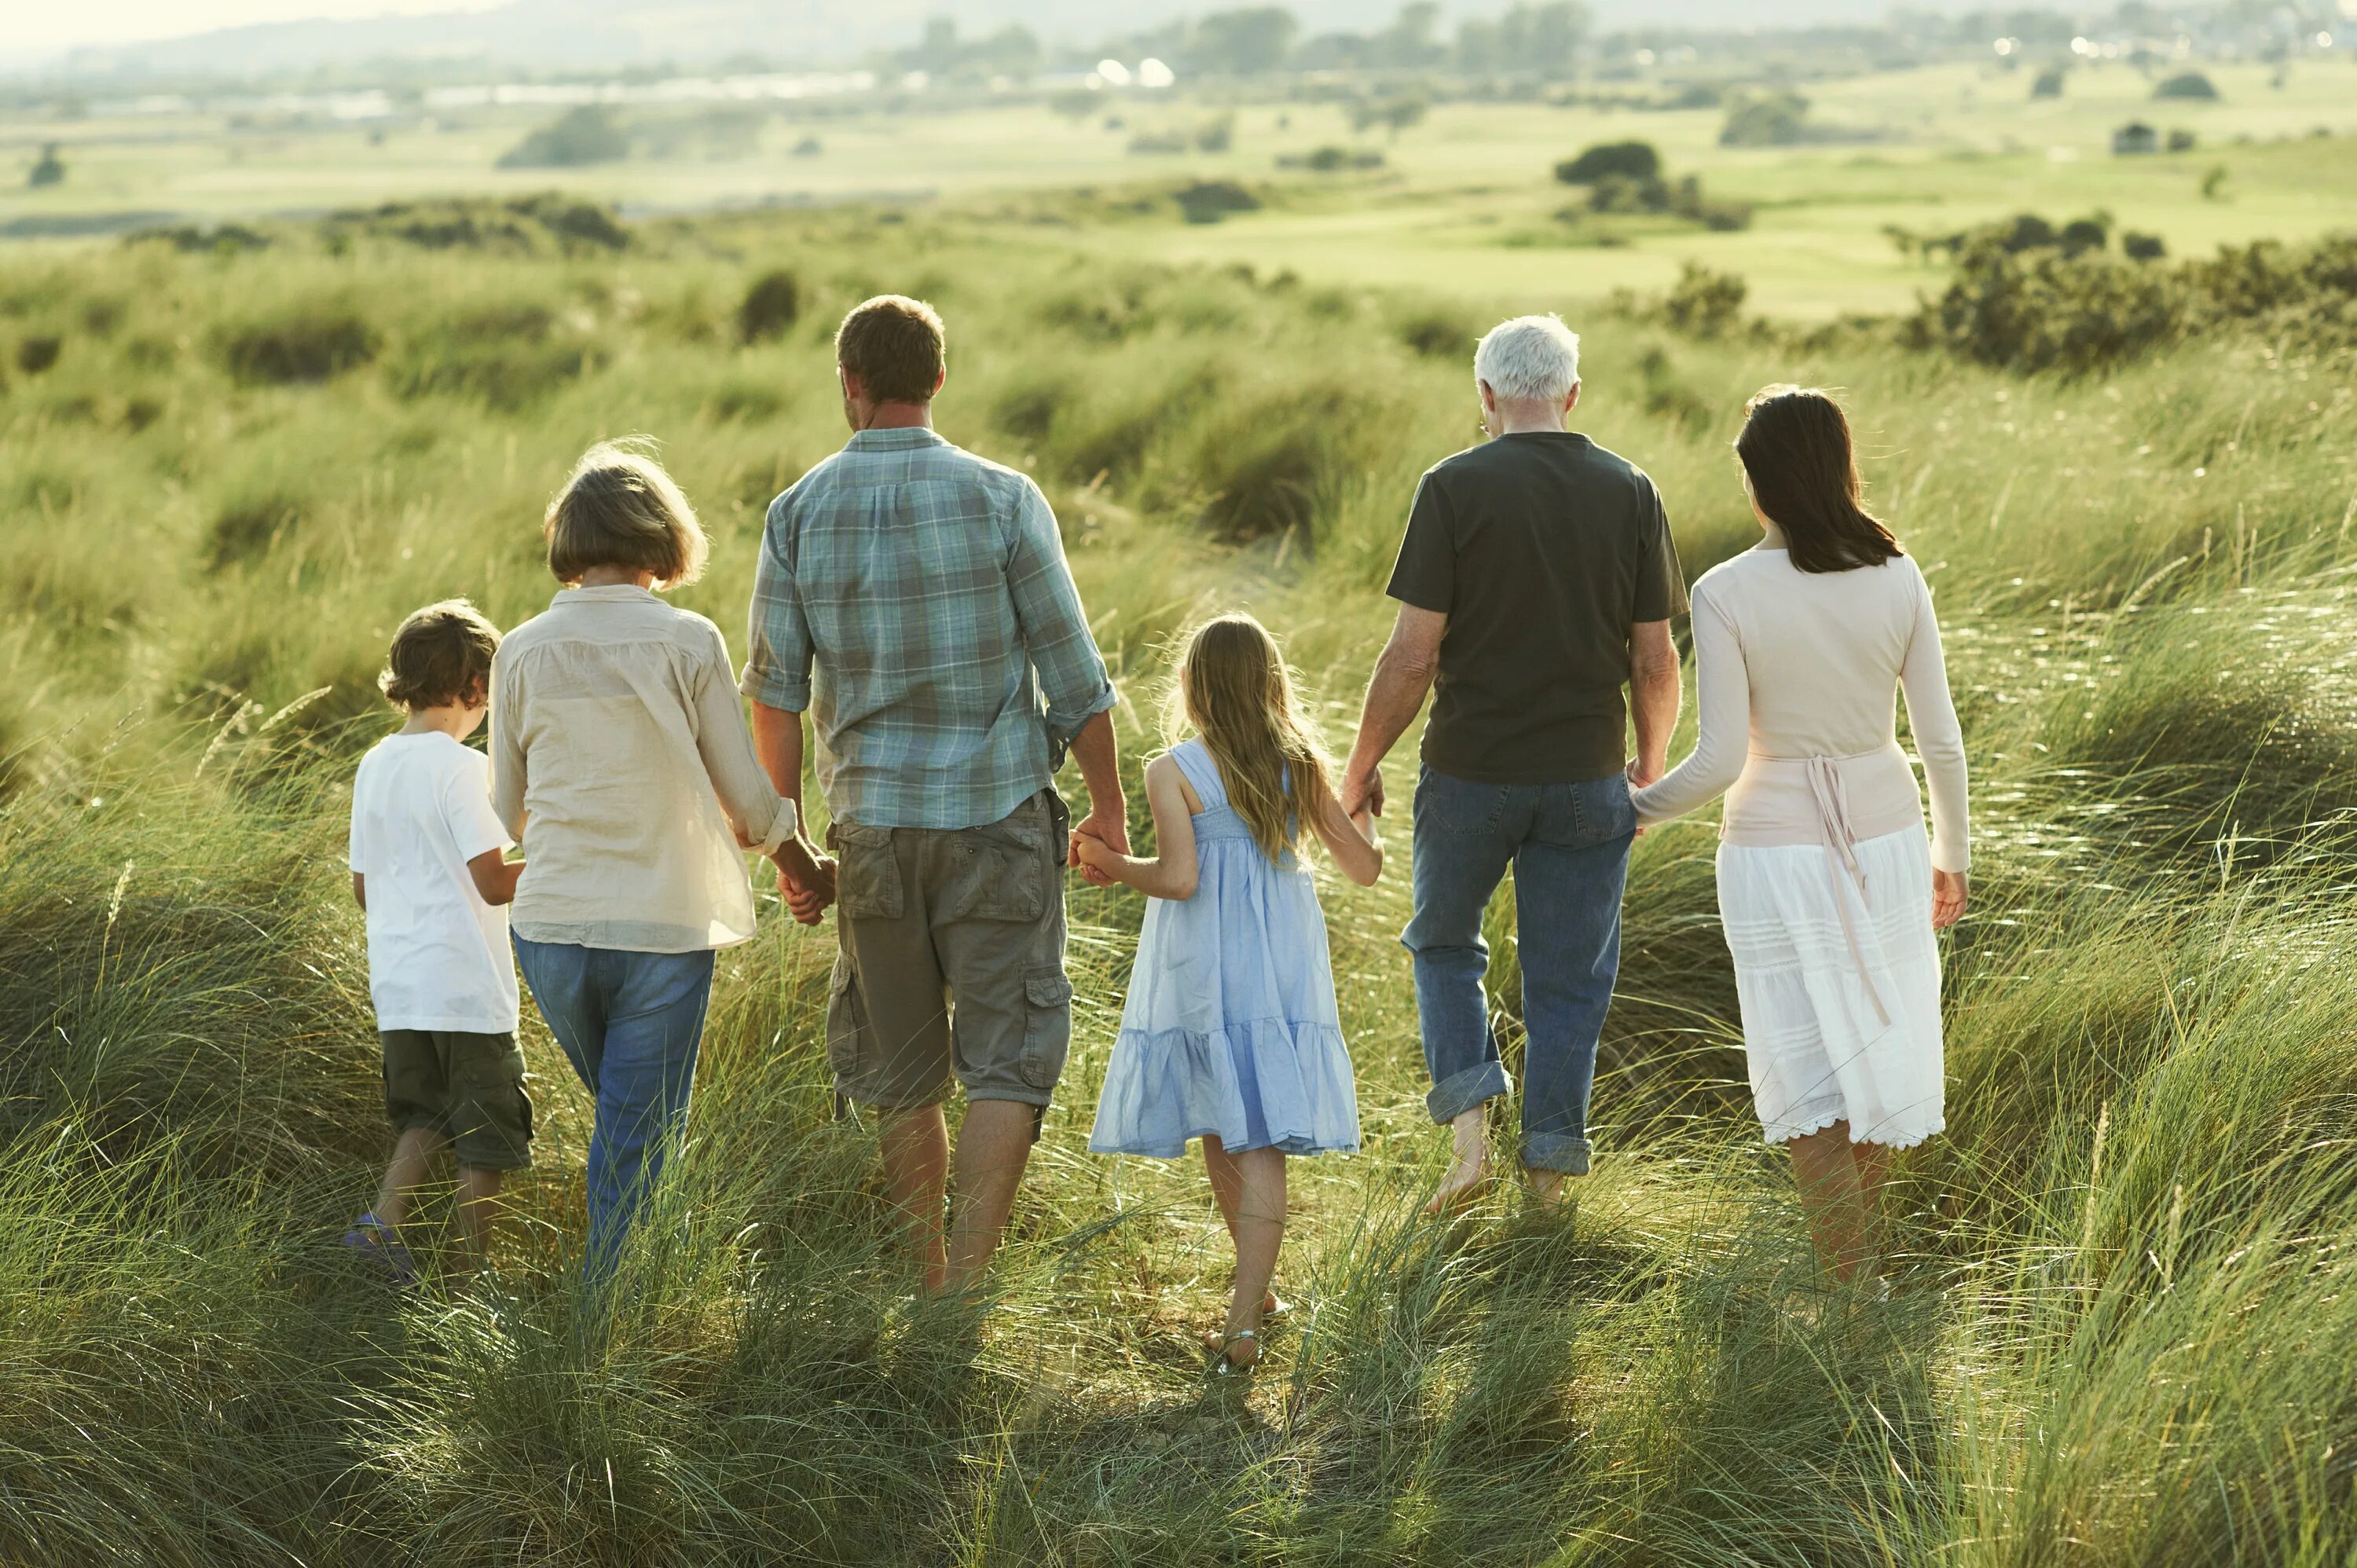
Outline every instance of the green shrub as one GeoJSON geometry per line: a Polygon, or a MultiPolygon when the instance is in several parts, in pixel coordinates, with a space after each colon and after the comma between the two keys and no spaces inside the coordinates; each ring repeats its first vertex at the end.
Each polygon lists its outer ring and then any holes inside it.
{"type": "Polygon", "coordinates": [[[204,553],[207,565],[214,571],[255,561],[267,553],[276,539],[300,523],[304,510],[302,501],[274,493],[242,498],[228,504],[216,512],[204,532],[204,553]]]}
{"type": "Polygon", "coordinates": [[[1774,146],[1793,145],[1804,139],[1808,100],[1789,91],[1774,91],[1741,94],[1732,102],[1717,141],[1724,146],[1774,146]]]}
{"type": "Polygon", "coordinates": [[[15,357],[17,369],[27,374],[41,374],[55,366],[61,353],[63,339],[59,334],[30,335],[18,340],[15,357]]]}
{"type": "Polygon", "coordinates": [[[214,335],[215,349],[228,372],[240,382],[259,385],[321,382],[375,358],[381,338],[375,328],[351,306],[332,298],[292,304],[275,312],[224,327],[214,335]]]}
{"type": "Polygon", "coordinates": [[[1262,206],[1260,199],[1248,189],[1232,180],[1195,181],[1177,190],[1173,196],[1189,223],[1215,223],[1231,213],[1256,210],[1262,206]]]}
{"type": "Polygon", "coordinates": [[[1595,185],[1610,177],[1641,183],[1660,179],[1663,165],[1658,152],[1651,143],[1635,140],[1591,145],[1576,157],[1556,163],[1553,176],[1561,184],[1595,185]]]}
{"type": "Polygon", "coordinates": [[[2199,71],[2186,71],[2166,78],[2155,88],[2153,96],[2157,99],[2172,100],[2215,100],[2220,96],[2213,83],[2206,75],[2199,71]]]}
{"type": "Polygon", "coordinates": [[[630,155],[629,139],[605,107],[594,104],[573,107],[554,121],[533,130],[498,160],[498,166],[505,168],[576,167],[622,160],[630,155]]]}
{"type": "Polygon", "coordinates": [[[779,338],[797,324],[802,313],[802,287],[797,275],[787,269],[774,269],[761,274],[747,288],[737,311],[737,341],[748,345],[779,338]]]}
{"type": "Polygon", "coordinates": [[[385,363],[386,383],[405,400],[440,394],[474,398],[497,408],[519,409],[605,364],[612,350],[605,340],[560,322],[554,310],[536,301],[524,300],[479,306],[410,331],[385,363]]]}

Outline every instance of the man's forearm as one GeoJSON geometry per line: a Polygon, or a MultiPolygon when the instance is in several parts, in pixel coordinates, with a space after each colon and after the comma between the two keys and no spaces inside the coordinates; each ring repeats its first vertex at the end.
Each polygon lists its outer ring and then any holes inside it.
{"type": "Polygon", "coordinates": [[[1358,732],[1347,769],[1353,773],[1379,765],[1414,722],[1430,689],[1435,671],[1432,666],[1404,658],[1394,647],[1387,647],[1378,662],[1367,690],[1358,732]]]}
{"type": "Polygon", "coordinates": [[[775,708],[756,701],[752,703],[750,726],[756,756],[778,793],[793,806],[798,833],[805,831],[806,818],[802,808],[802,786],[804,753],[804,737],[802,714],[775,708]]]}
{"type": "Polygon", "coordinates": [[[1682,686],[1676,663],[1639,668],[1631,682],[1631,708],[1640,768],[1649,779],[1657,778],[1666,770],[1668,751],[1678,722],[1682,703],[1682,686]]]}
{"type": "Polygon", "coordinates": [[[1125,797],[1120,776],[1117,743],[1109,712],[1099,712],[1087,721],[1071,743],[1070,753],[1080,771],[1090,798],[1091,815],[1124,820],[1125,816],[1125,797]]]}

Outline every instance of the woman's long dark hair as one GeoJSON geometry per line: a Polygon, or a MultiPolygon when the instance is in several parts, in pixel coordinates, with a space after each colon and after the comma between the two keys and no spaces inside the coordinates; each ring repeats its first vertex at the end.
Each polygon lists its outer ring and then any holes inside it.
{"type": "Polygon", "coordinates": [[[1890,530],[1864,508],[1849,424],[1840,404],[1821,390],[1777,384],[1761,390],[1748,403],[1746,423],[1735,445],[1760,510],[1785,533],[1792,566],[1808,573],[1835,573],[1878,564],[1904,553],[1890,530]]]}

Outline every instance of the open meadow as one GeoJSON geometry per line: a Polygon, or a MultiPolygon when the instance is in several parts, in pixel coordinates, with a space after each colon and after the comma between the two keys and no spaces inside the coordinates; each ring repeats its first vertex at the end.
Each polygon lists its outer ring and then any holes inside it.
{"type": "MultiPolygon", "coordinates": [[[[1162,187],[1071,192],[1142,160],[1044,161],[1034,190],[938,204],[615,221],[571,199],[256,224],[256,241],[43,242],[0,262],[0,1564],[2348,1564],[2357,1552],[2357,271],[2344,248],[2202,273],[2102,274],[2147,313],[2121,328],[2072,274],[1990,259],[1976,295],[1900,325],[1813,326],[1947,285],[1878,233],[2107,205],[2186,257],[2266,233],[2305,241],[2352,218],[2351,94],[2296,72],[2305,100],[2252,143],[2087,174],[2125,103],[1989,110],[1989,146],[1717,150],[1702,117],[1645,116],[1671,166],[1764,204],[1750,230],[1616,247],[1473,245],[1468,215],[1544,227],[1572,199],[1546,166],[1633,117],[1529,108],[1440,108],[1347,197],[1298,182],[1220,223],[1181,224],[1162,187]],[[920,1304],[883,1217],[871,1128],[834,1117],[820,1023],[832,942],[765,903],[762,938],[723,956],[690,1138],[608,1323],[576,1300],[587,1101],[526,1008],[541,1141],[488,1287],[382,1291],[336,1244],[385,1153],[361,935],[341,859],[352,760],[393,723],[373,685],[392,627],[416,604],[464,593],[509,627],[547,602],[540,509],[590,440],[651,434],[713,533],[714,568],[680,598],[742,639],[763,508],[844,436],[828,338],[845,307],[885,288],[930,297],[951,325],[944,434],[1039,478],[1119,685],[1135,823],[1168,639],[1203,613],[1249,607],[1285,638],[1340,741],[1391,615],[1381,589],[1416,475],[1477,436],[1470,345],[1501,313],[1559,306],[1587,338],[1579,425],[1656,477],[1690,577],[1756,537],[1727,446],[1748,392],[1783,379],[1846,388],[1872,495],[1935,585],[1975,769],[1974,910],[1946,942],[1950,1133],[1899,1159],[1889,1295],[1828,1286],[1749,1107],[1705,821],[1645,836],[1631,865],[1626,961],[1597,1087],[1598,1164],[1566,1216],[1498,1200],[1458,1227],[1415,1218],[1446,1149],[1427,1118],[1405,953],[1405,819],[1385,885],[1363,894],[1320,872],[1367,1139],[1361,1155],[1299,1163],[1282,1287],[1297,1306],[1246,1395],[1208,1395],[1195,1333],[1216,1317],[1226,1247],[1197,1167],[1092,1158],[1085,1144],[1141,905],[1074,885],[1075,1047],[985,1312],[920,1304]],[[1748,306],[1670,285],[1689,252],[1756,285],[1748,306]],[[2235,206],[2199,197],[2210,164],[2228,166],[2235,206]]],[[[1491,976],[1512,1063],[1521,992],[1502,894],[1491,976]]],[[[202,210],[194,173],[106,199],[202,210]]],[[[880,149],[849,188],[892,184],[880,149]]]]}

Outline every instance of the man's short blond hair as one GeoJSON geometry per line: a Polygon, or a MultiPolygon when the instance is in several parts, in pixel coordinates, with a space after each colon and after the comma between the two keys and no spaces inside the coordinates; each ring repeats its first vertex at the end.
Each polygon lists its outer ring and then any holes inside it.
{"type": "Polygon", "coordinates": [[[838,330],[834,344],[840,367],[858,378],[868,401],[923,403],[931,401],[945,371],[947,334],[941,317],[929,304],[899,295],[873,296],[848,312],[838,330]]]}
{"type": "Polygon", "coordinates": [[[662,587],[692,582],[701,574],[709,552],[706,537],[691,504],[671,476],[651,456],[651,445],[633,442],[601,442],[587,451],[548,508],[543,523],[549,569],[561,584],[576,584],[587,571],[601,567],[651,571],[662,587]]]}

